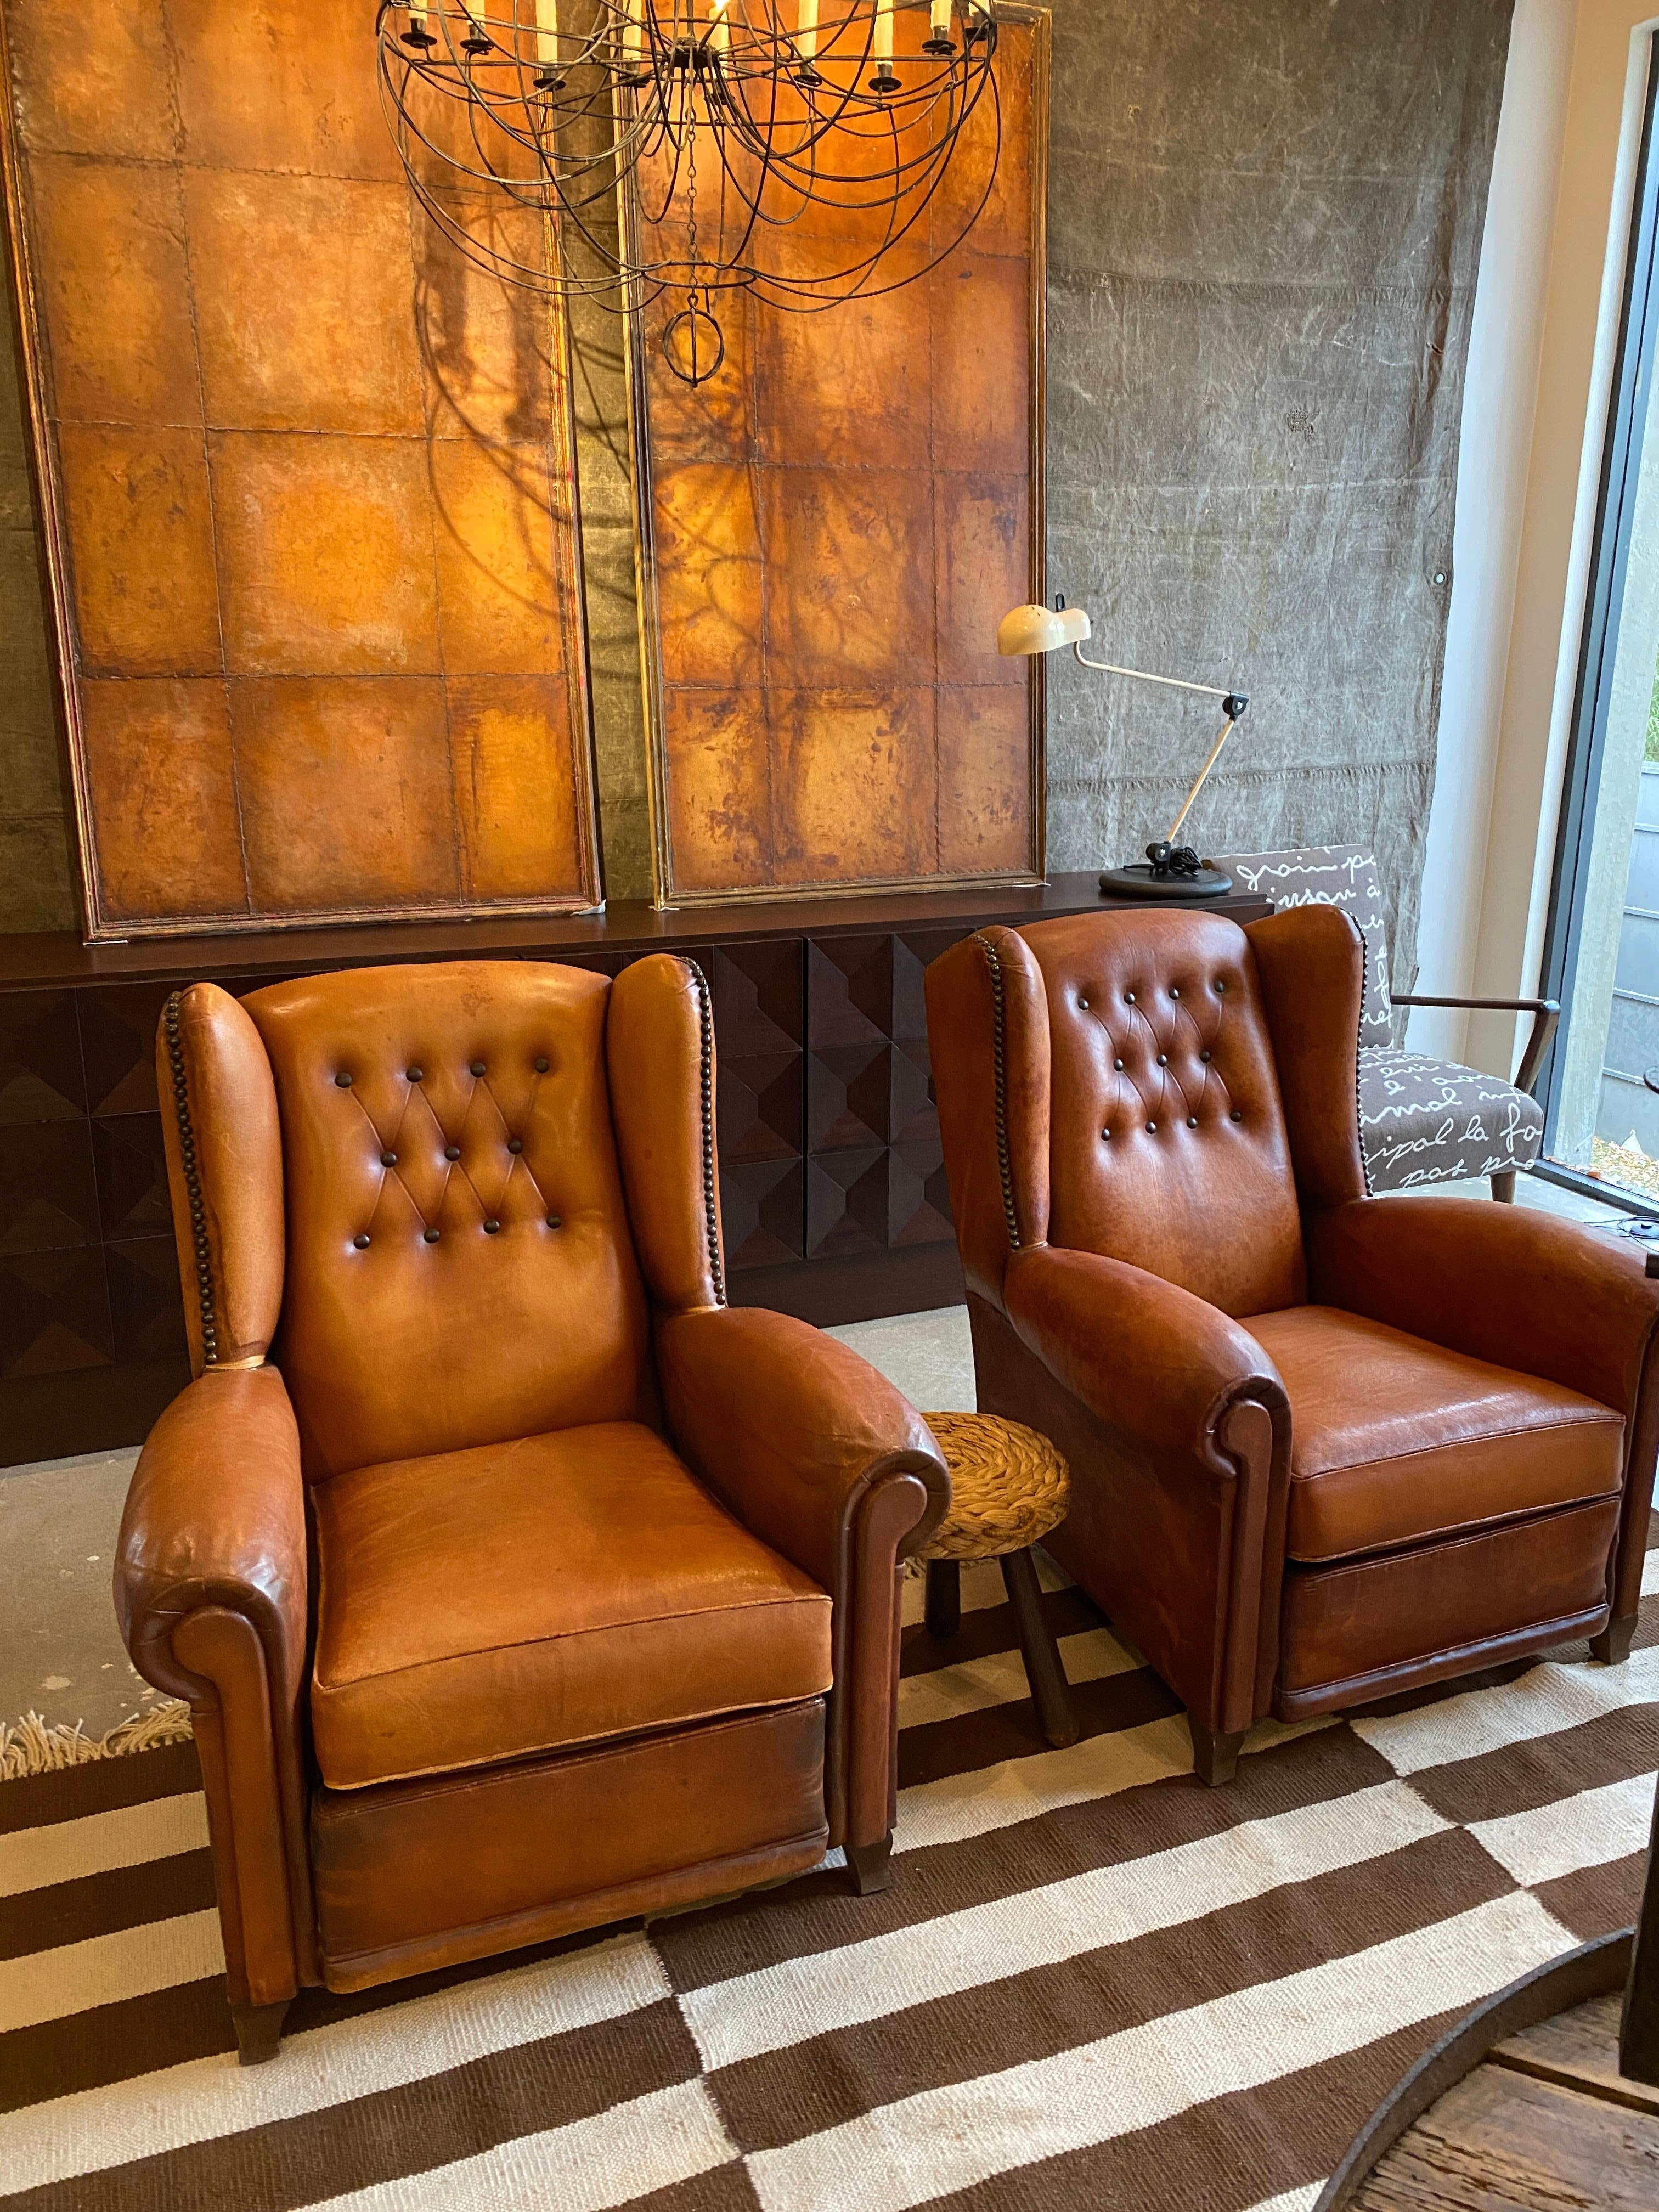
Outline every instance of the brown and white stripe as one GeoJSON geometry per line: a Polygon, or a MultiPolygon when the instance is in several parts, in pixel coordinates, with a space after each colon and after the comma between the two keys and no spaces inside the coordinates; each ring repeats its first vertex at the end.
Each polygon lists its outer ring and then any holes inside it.
{"type": "Polygon", "coordinates": [[[243,2071],[232,2057],[199,1779],[187,1744],[0,1787],[0,2204],[48,2210],[466,2212],[508,2205],[568,2212],[897,2212],[897,2208],[1204,2207],[1204,2212],[1305,2212],[1359,2122],[1446,2021],[1522,1972],[1634,1916],[1659,1755],[1659,1573],[1627,1665],[1601,1670],[1577,1649],[1343,1722],[1258,1731],[1233,1789],[1197,1785],[1176,1701],[1076,1593],[1044,1577],[1085,1729],[1078,1746],[1054,1752],[1037,1735],[996,1569],[963,1572],[964,1630],[947,1667],[915,1620],[906,1633],[897,1880],[884,1896],[855,1899],[831,1866],[764,1895],[347,1999],[307,1993],[276,2064],[243,2071]]]}

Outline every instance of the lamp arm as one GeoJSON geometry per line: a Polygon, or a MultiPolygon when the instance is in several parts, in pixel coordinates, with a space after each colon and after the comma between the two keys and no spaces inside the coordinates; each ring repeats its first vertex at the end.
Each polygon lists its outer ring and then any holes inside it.
{"type": "Polygon", "coordinates": [[[1110,673],[1170,687],[1183,689],[1219,700],[1227,700],[1236,696],[1224,688],[1209,686],[1098,661],[1084,655],[1079,645],[1074,644],[1073,648],[1076,659],[1084,667],[1100,672],[1110,673]]]}

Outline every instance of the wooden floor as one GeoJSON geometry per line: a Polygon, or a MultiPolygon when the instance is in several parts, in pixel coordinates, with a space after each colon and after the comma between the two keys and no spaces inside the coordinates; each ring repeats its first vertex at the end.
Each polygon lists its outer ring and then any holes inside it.
{"type": "Polygon", "coordinates": [[[1659,2090],[1625,2079],[1617,2069],[1618,1996],[1594,1999],[1510,2038],[1441,2098],[1392,2148],[1351,2201],[1358,2212],[1659,2212],[1659,2090]]]}

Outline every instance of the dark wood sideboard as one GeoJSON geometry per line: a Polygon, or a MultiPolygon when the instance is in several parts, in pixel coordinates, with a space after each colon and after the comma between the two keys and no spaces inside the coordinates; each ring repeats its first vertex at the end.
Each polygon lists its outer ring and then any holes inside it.
{"type": "MultiPolygon", "coordinates": [[[[967,932],[991,920],[1016,923],[1106,907],[1090,873],[1058,876],[1041,889],[961,895],[924,892],[663,911],[630,902],[568,919],[386,926],[84,946],[70,934],[0,937],[0,1466],[134,1444],[189,1375],[154,1076],[155,1023],[176,984],[208,977],[238,994],[284,977],[349,966],[485,957],[564,960],[613,973],[645,953],[665,949],[697,959],[711,982],[719,1057],[718,1156],[732,1300],[774,1306],[829,1324],[954,1303],[963,1295],[930,1083],[922,979],[927,964],[967,932]]],[[[1267,901],[1237,897],[1204,902],[1243,921],[1271,911],[1267,901]]]]}

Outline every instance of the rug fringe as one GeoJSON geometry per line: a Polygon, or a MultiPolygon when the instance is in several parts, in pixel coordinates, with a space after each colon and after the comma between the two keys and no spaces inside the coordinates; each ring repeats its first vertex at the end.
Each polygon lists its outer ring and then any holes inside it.
{"type": "Polygon", "coordinates": [[[167,1701],[150,1711],[131,1717],[97,1738],[84,1734],[82,1723],[48,1726],[38,1713],[31,1711],[15,1726],[0,1723],[0,1781],[58,1771],[95,1761],[139,1753],[189,1739],[191,1734],[187,1703],[177,1699],[167,1701]]]}

